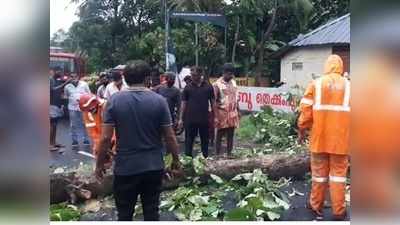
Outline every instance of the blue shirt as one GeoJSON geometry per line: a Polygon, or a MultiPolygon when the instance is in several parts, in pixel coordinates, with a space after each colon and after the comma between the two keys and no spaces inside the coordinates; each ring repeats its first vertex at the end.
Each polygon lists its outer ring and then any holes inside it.
{"type": "Polygon", "coordinates": [[[104,124],[113,124],[115,128],[117,142],[114,169],[114,174],[123,176],[139,174],[144,172],[160,170],[164,169],[163,154],[162,131],[162,127],[168,126],[172,126],[171,118],[167,102],[163,97],[147,89],[139,88],[129,88],[129,89],[119,92],[111,96],[106,106],[103,117],[104,124]]]}

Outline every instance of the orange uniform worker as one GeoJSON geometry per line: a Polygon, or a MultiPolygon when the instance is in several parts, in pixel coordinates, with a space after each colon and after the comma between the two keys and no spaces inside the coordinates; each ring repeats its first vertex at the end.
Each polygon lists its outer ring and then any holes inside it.
{"type": "Polygon", "coordinates": [[[100,142],[102,131],[102,126],[103,122],[102,117],[103,111],[103,107],[106,101],[92,94],[85,94],[80,97],[79,102],[79,106],[83,114],[84,123],[88,133],[92,141],[93,145],[93,155],[97,158],[98,153],[97,150],[100,142]]]}
{"type": "Polygon", "coordinates": [[[310,141],[311,161],[312,183],[309,205],[315,214],[322,217],[322,210],[324,203],[325,193],[329,183],[331,198],[333,215],[335,219],[340,220],[344,219],[346,215],[345,196],[346,177],[348,169],[349,136],[350,122],[350,81],[343,77],[343,60],[337,55],[330,55],[326,61],[323,76],[311,82],[306,91],[300,103],[300,116],[298,121],[299,133],[299,141],[302,142],[305,136],[305,131],[311,128],[310,141]]]}

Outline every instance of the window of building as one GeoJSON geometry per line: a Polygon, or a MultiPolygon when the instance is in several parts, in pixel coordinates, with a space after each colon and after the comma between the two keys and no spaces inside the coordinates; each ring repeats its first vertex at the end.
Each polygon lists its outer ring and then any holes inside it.
{"type": "Polygon", "coordinates": [[[292,71],[299,71],[303,69],[303,63],[301,62],[293,62],[292,65],[292,71]]]}

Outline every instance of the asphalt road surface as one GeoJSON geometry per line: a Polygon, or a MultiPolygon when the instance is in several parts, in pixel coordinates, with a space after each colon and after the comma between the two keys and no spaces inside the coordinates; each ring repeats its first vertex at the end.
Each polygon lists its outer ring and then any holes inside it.
{"type": "Polygon", "coordinates": [[[49,167],[53,169],[61,167],[68,168],[73,168],[79,166],[80,163],[92,163],[95,161],[89,157],[84,155],[78,154],[78,151],[82,151],[91,152],[90,146],[86,146],[80,145],[78,150],[73,150],[71,146],[72,142],[70,135],[69,121],[64,119],[59,122],[57,129],[57,143],[67,146],[64,148],[62,148],[58,151],[50,152],[49,167]]]}

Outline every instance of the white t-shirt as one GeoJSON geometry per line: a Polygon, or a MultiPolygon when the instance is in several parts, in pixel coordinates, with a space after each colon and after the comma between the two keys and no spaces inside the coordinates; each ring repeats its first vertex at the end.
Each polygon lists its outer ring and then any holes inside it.
{"type": "Polygon", "coordinates": [[[106,87],[106,85],[101,85],[97,90],[97,96],[103,99],[104,99],[106,87]]]}
{"type": "Polygon", "coordinates": [[[122,89],[118,89],[118,88],[115,84],[114,82],[109,83],[106,88],[104,92],[104,97],[105,99],[109,99],[112,95],[118,92],[127,88],[128,87],[126,83],[123,81],[121,88],[122,89]]]}
{"type": "Polygon", "coordinates": [[[72,84],[71,83],[65,86],[64,91],[65,95],[68,99],[68,110],[80,111],[79,106],[79,100],[82,95],[86,93],[91,93],[90,89],[88,85],[85,81],[79,81],[77,86],[75,86],[72,84]]]}

